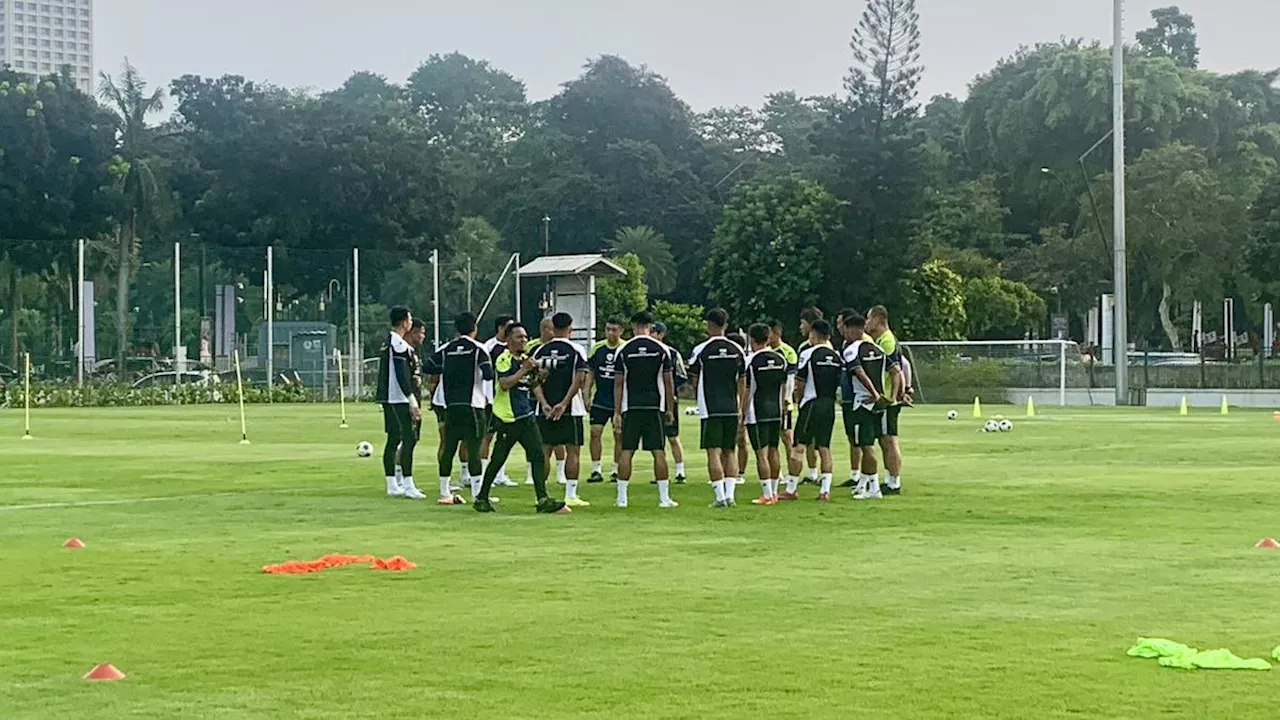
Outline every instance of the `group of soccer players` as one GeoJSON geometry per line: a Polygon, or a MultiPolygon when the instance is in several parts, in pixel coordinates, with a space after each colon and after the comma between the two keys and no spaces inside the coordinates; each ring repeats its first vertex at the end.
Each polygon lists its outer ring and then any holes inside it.
{"type": "Polygon", "coordinates": [[[413,453],[419,435],[424,392],[430,396],[439,427],[439,504],[466,504],[451,481],[455,456],[462,461],[462,477],[477,512],[492,512],[499,499],[490,495],[493,485],[514,485],[504,469],[514,445],[521,444],[540,513],[561,513],[590,504],[578,495],[585,420],[588,424],[592,467],[587,483],[604,483],[602,438],[606,426],[612,425],[614,456],[609,478],[617,487],[616,507],[628,507],[634,453],[651,452],[660,508],[674,508],[666,447],[672,447],[677,485],[686,482],[677,389],[692,383],[716,509],[732,507],[747,470],[748,446],[754,451],[762,492],[752,504],[769,505],[798,498],[802,481],[819,484],[818,501],[830,500],[833,474],[832,444],[838,403],[850,448],[850,486],[855,499],[870,500],[901,492],[901,453],[897,442],[899,411],[912,403],[912,370],[889,327],[887,310],[877,305],[864,316],[853,310],[841,310],[832,326],[816,308],[802,311],[799,321],[804,341],[796,351],[782,341],[780,321],[751,325],[745,335],[730,332],[729,314],[718,308],[705,312],[707,339],[692,350],[687,363],[679,351],[665,343],[666,328],[645,311],[631,317],[631,337],[624,341],[622,321],[608,320],[604,338],[586,351],[571,339],[574,318],[563,312],[542,320],[536,340],[511,316],[498,317],[490,341],[478,342],[476,317],[464,312],[455,319],[456,337],[420,362],[414,348],[422,342],[424,326],[402,307],[391,309],[391,330],[380,367],[378,400],[383,405],[387,440],[383,455],[388,496],[424,499],[413,480],[413,453]],[[547,489],[552,460],[566,499],[551,498],[547,489]],[[879,443],[887,477],[880,483],[875,446],[879,443]]]}

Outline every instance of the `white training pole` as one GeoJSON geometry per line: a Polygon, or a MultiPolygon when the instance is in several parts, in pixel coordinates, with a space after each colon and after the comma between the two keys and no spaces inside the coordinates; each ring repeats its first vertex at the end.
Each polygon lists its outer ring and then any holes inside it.
{"type": "Polygon", "coordinates": [[[180,242],[174,242],[174,341],[173,350],[175,377],[175,384],[181,384],[182,373],[185,369],[185,356],[179,357],[181,342],[181,281],[180,277],[181,261],[180,242]]]}
{"type": "Polygon", "coordinates": [[[439,280],[440,276],[439,263],[439,254],[438,249],[433,249],[431,255],[431,260],[433,272],[433,313],[434,335],[434,347],[438,348],[441,340],[440,325],[440,293],[439,280]]]}
{"type": "Polygon", "coordinates": [[[515,296],[515,310],[514,314],[517,322],[522,322],[521,314],[520,259],[520,253],[514,253],[514,274],[515,296]]]}
{"type": "Polygon", "coordinates": [[[341,354],[336,348],[334,352],[337,362],[341,418],[340,429],[345,429],[349,428],[345,411],[345,385],[343,377],[343,370],[341,354]]]}
{"type": "Polygon", "coordinates": [[[275,303],[273,265],[273,246],[267,246],[266,257],[266,275],[264,292],[266,299],[266,367],[268,402],[272,402],[274,383],[274,311],[275,303]]]}
{"type": "Polygon", "coordinates": [[[77,329],[77,340],[78,344],[77,359],[77,386],[83,388],[86,352],[85,343],[86,326],[85,308],[84,281],[85,239],[80,239],[78,243],[78,285],[77,296],[78,300],[77,329]]]}
{"type": "Polygon", "coordinates": [[[1060,401],[1060,406],[1066,407],[1066,340],[1059,343],[1060,354],[1060,369],[1059,373],[1060,387],[1059,391],[1060,401]]]}
{"type": "Polygon", "coordinates": [[[31,381],[30,383],[31,369],[30,351],[24,354],[24,399],[25,421],[24,440],[31,440],[32,438],[30,427],[31,381]]]}
{"type": "MultiPolygon", "coordinates": [[[[362,387],[363,359],[362,339],[360,332],[360,275],[359,252],[358,248],[353,248],[353,278],[352,289],[353,311],[353,378],[352,385],[353,389],[362,387]]],[[[353,392],[353,401],[358,401],[359,392],[353,392]]]]}
{"type": "Polygon", "coordinates": [[[1116,376],[1115,387],[1116,405],[1128,405],[1129,370],[1128,366],[1126,224],[1125,187],[1125,134],[1124,67],[1124,0],[1114,0],[1113,39],[1113,241],[1114,318],[1113,322],[1114,340],[1113,352],[1116,376]]]}
{"type": "Polygon", "coordinates": [[[247,428],[244,403],[244,394],[241,369],[241,365],[239,359],[239,348],[234,350],[234,358],[239,408],[242,431],[242,436],[241,445],[249,445],[250,443],[247,437],[247,428]]]}

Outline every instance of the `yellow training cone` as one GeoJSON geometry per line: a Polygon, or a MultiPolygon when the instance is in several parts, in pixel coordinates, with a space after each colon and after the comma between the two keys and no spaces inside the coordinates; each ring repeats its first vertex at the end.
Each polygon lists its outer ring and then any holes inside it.
{"type": "Polygon", "coordinates": [[[1180,404],[1180,409],[1179,414],[1182,416],[1187,416],[1189,412],[1188,404],[1186,396],[1182,396],[1180,404]]]}
{"type": "Polygon", "coordinates": [[[1225,395],[1223,395],[1220,410],[1220,415],[1229,415],[1229,408],[1227,398],[1225,395]]]}
{"type": "Polygon", "coordinates": [[[1028,396],[1026,408],[1026,417],[1036,417],[1036,412],[1032,396],[1028,396]]]}
{"type": "Polygon", "coordinates": [[[973,407],[973,418],[981,418],[982,414],[980,398],[975,396],[973,407]]]}

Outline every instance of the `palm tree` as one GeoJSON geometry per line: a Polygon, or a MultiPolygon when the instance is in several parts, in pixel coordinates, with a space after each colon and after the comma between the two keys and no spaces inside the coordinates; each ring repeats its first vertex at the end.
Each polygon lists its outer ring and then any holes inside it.
{"type": "Polygon", "coordinates": [[[118,227],[117,296],[118,368],[125,368],[128,345],[128,315],[131,266],[143,227],[152,213],[152,202],[156,194],[156,181],[148,162],[149,146],[153,136],[147,125],[147,116],[163,107],[165,92],[161,87],[149,93],[147,83],[126,58],[118,81],[105,72],[101,73],[98,93],[115,119],[119,154],[127,168],[119,177],[117,190],[121,192],[121,221],[118,227]]]}
{"type": "Polygon", "coordinates": [[[630,253],[636,255],[644,267],[650,294],[656,296],[666,295],[675,289],[677,277],[676,265],[669,245],[662,234],[646,225],[619,228],[612,243],[612,249],[618,256],[630,253]]]}

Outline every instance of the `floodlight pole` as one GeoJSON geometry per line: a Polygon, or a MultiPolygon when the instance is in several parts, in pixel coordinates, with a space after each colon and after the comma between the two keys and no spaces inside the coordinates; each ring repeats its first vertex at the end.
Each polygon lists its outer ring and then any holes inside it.
{"type": "Polygon", "coordinates": [[[1129,405],[1127,307],[1126,223],[1125,214],[1125,143],[1124,66],[1124,0],[1114,0],[1113,29],[1113,230],[1114,331],[1115,401],[1117,405],[1129,405]]]}
{"type": "Polygon", "coordinates": [[[353,248],[353,266],[352,284],[353,316],[352,325],[353,331],[352,356],[352,374],[353,402],[358,400],[363,384],[363,352],[360,331],[360,315],[359,252],[358,248],[353,248]]]}
{"type": "Polygon", "coordinates": [[[274,385],[274,318],[275,304],[274,281],[273,246],[268,246],[266,250],[266,278],[264,291],[266,296],[266,372],[268,399],[269,404],[272,398],[274,385]]]}
{"type": "Polygon", "coordinates": [[[515,297],[515,314],[517,322],[522,322],[521,315],[522,315],[521,306],[521,286],[520,263],[520,253],[515,253],[513,257],[514,261],[514,275],[515,297]]]}
{"type": "Polygon", "coordinates": [[[440,324],[440,284],[439,253],[438,249],[431,250],[431,259],[433,279],[433,316],[434,338],[434,347],[439,348],[441,339],[440,324]]]}
{"type": "Polygon", "coordinates": [[[182,374],[185,369],[185,355],[180,359],[179,354],[179,349],[181,345],[181,259],[180,242],[174,242],[174,344],[173,348],[174,358],[175,385],[180,385],[182,380],[182,374]]]}
{"type": "Polygon", "coordinates": [[[78,300],[77,333],[78,348],[77,353],[77,387],[83,387],[86,356],[85,341],[86,337],[85,286],[84,274],[85,252],[86,240],[81,238],[78,242],[78,266],[77,275],[78,283],[77,296],[78,300]]]}

